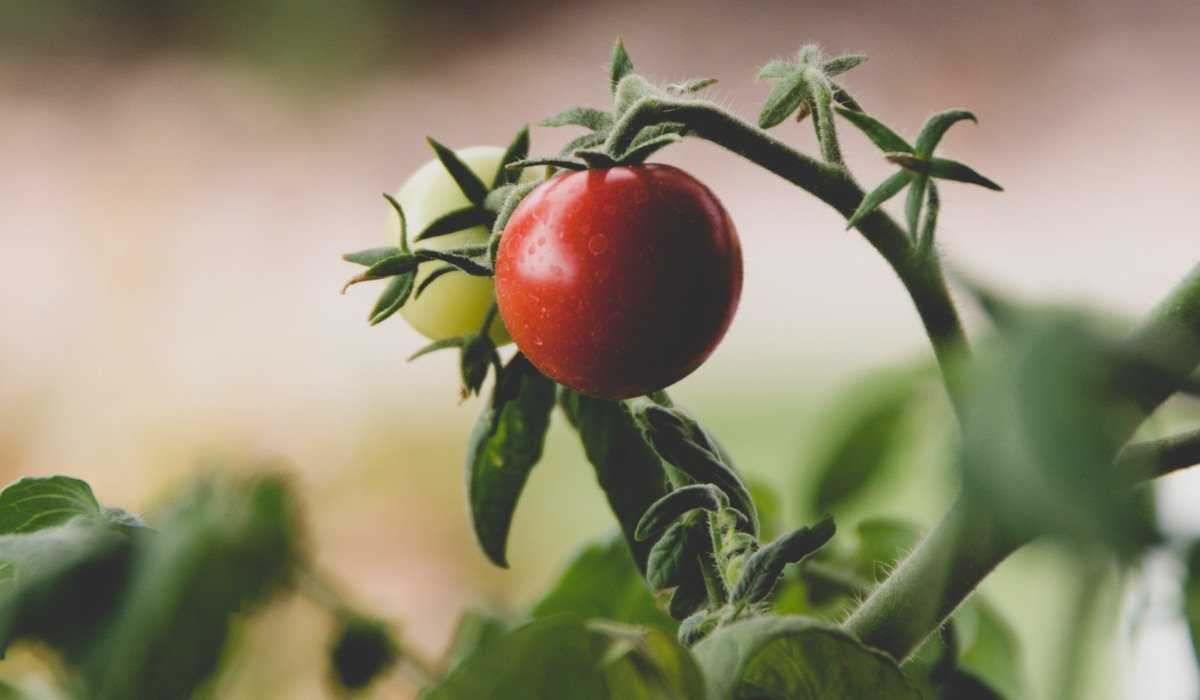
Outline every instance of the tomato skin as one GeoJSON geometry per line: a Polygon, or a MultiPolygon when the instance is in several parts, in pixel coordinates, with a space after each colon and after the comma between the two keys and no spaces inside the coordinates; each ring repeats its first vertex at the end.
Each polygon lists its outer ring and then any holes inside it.
{"type": "Polygon", "coordinates": [[[614,399],[643,395],[676,383],[703,363],[722,339],[734,315],[740,295],[743,274],[740,245],[734,225],[716,196],[698,180],[671,165],[649,164],[559,174],[533,191],[517,208],[505,228],[498,253],[495,282],[500,313],[517,346],[539,370],[561,384],[596,397],[614,399]]]}

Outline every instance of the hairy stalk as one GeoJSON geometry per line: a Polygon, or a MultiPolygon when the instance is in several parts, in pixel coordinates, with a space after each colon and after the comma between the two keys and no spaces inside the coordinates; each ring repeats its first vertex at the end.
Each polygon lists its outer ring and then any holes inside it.
{"type": "MultiPolygon", "coordinates": [[[[615,125],[606,145],[610,152],[623,152],[642,128],[665,122],[685,123],[692,133],[738,154],[809,192],[849,218],[865,195],[844,166],[820,162],[795,150],[766,132],[709,103],[646,96],[633,105],[615,125]]],[[[966,349],[966,338],[956,309],[951,298],[937,256],[918,256],[905,231],[885,212],[878,210],[857,224],[857,228],[893,269],[909,293],[931,341],[951,398],[957,409],[961,408],[961,394],[953,367],[958,354],[966,349]]]]}
{"type": "MultiPolygon", "coordinates": [[[[902,660],[916,650],[928,635],[941,626],[946,619],[995,566],[1026,542],[1002,538],[982,508],[974,508],[960,497],[943,520],[849,618],[845,626],[865,643],[879,648],[902,660]]],[[[1200,367],[1200,266],[1196,267],[1128,338],[1131,349],[1185,375],[1200,367]]],[[[1140,419],[1120,427],[1132,435],[1138,424],[1170,396],[1170,390],[1154,382],[1146,382],[1139,400],[1142,410],[1140,419]]],[[[1180,452],[1166,451],[1175,457],[1195,448],[1186,437],[1180,441],[1180,452]]]]}

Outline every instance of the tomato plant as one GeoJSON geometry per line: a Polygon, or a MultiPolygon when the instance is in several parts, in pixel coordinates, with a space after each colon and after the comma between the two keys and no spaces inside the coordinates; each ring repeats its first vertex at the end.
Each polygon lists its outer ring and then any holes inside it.
{"type": "MultiPolygon", "coordinates": [[[[1078,631],[1096,611],[1096,581],[1107,571],[1130,573],[1150,556],[1174,559],[1180,574],[1179,616],[1200,640],[1200,544],[1159,530],[1144,484],[1200,462],[1200,429],[1152,437],[1145,423],[1170,397],[1200,395],[1200,265],[1174,286],[1156,308],[1117,333],[1112,320],[1085,310],[1024,304],[964,275],[962,300],[951,296],[939,251],[939,215],[952,182],[1000,190],[994,181],[938,149],[950,127],[976,118],[964,108],[936,112],[910,140],[862,106],[840,77],[866,60],[860,55],[827,56],[812,45],[763,67],[760,77],[774,82],[755,125],[702,97],[707,78],[660,86],[640,76],[619,41],[609,63],[610,108],[570,107],[541,123],[585,129],[558,153],[530,157],[530,131],[522,128],[506,149],[451,149],[431,139],[435,155],[390,202],[396,226],[392,244],[345,255],[361,269],[346,284],[386,281],[368,319],[378,324],[399,312],[434,341],[413,355],[456,348],[464,395],[477,394],[493,379],[465,449],[468,509],[483,556],[504,568],[513,515],[529,474],[538,465],[556,408],[575,433],[620,531],[583,547],[547,592],[518,614],[466,613],[444,658],[426,661],[389,623],[361,609],[314,563],[290,480],[270,472],[251,478],[209,476],[170,498],[149,526],[130,512],[101,505],[85,482],[63,476],[22,479],[0,491],[0,647],[26,639],[58,653],[62,697],[181,698],[206,693],[235,622],[281,594],[300,593],[331,619],[330,677],[342,691],[359,690],[394,670],[420,689],[424,700],[524,699],[1021,698],[1030,696],[1016,640],[1003,616],[976,588],[1010,555],[1034,541],[1063,542],[1078,584],[1056,698],[1077,697],[1078,631]],[[798,187],[838,211],[896,273],[929,337],[934,363],[892,371],[836,405],[805,501],[807,519],[787,525],[776,494],[746,478],[715,432],[664,390],[699,366],[724,334],[738,301],[742,273],[738,236],[716,197],[687,173],[645,160],[685,137],[707,141],[798,187]],[[929,532],[890,516],[857,517],[848,504],[907,456],[896,446],[906,419],[949,446],[958,493],[929,532]],[[871,142],[895,171],[872,188],[860,188],[843,157],[839,129],[849,125],[871,142]],[[812,124],[818,155],[807,155],[769,131],[793,118],[812,124]],[[969,344],[957,304],[977,304],[989,324],[969,344]],[[502,354],[501,316],[518,347],[502,354]],[[882,206],[905,191],[899,221],[882,206]]],[[[8,697],[45,697],[16,687],[0,687],[8,697]]]]}
{"type": "Polygon", "coordinates": [[[531,192],[514,211],[503,232],[496,263],[496,286],[500,312],[522,353],[543,373],[561,384],[593,396],[614,399],[633,397],[659,391],[687,375],[704,361],[724,335],[736,308],[742,283],[742,260],[737,234],[725,209],[706,187],[681,170],[666,165],[640,165],[565,173],[531,192]]]}

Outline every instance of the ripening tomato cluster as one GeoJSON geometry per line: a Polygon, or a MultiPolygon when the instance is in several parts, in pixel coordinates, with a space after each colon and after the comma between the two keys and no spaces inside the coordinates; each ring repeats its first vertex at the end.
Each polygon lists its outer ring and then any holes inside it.
{"type": "MultiPolygon", "coordinates": [[[[504,328],[493,327],[492,339],[505,343],[510,335],[521,352],[544,374],[565,386],[596,397],[615,399],[648,394],[677,382],[703,363],[722,339],[736,310],[743,279],[740,245],[735,228],[722,204],[707,187],[680,169],[659,163],[559,173],[532,191],[514,211],[503,232],[496,262],[494,290],[504,328]]],[[[474,332],[482,322],[492,300],[493,281],[455,271],[402,311],[414,328],[434,339],[474,332]]],[[[419,231],[426,223],[464,203],[447,172],[435,161],[417,172],[397,197],[409,213],[409,231],[419,231]]],[[[478,148],[458,151],[460,158],[481,175],[497,166],[500,149],[478,148]]],[[[485,242],[487,233],[482,227],[423,242],[448,246],[485,242]]]]}

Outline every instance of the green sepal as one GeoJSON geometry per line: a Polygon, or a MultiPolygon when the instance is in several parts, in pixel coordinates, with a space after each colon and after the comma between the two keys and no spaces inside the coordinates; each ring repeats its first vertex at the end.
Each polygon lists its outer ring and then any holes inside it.
{"type": "Polygon", "coordinates": [[[832,77],[846,72],[860,65],[868,60],[868,56],[864,54],[844,54],[828,60],[823,63],[821,67],[822,72],[827,76],[832,77]]]}
{"type": "Polygon", "coordinates": [[[405,274],[415,270],[421,260],[419,256],[426,251],[419,251],[416,255],[401,253],[384,258],[372,264],[363,272],[349,279],[342,288],[342,294],[350,287],[358,283],[405,274]]]}
{"type": "Polygon", "coordinates": [[[935,180],[929,180],[927,186],[928,190],[926,200],[925,215],[917,242],[918,253],[923,256],[932,250],[935,237],[938,218],[940,210],[940,198],[935,180]]]}
{"type": "Polygon", "coordinates": [[[678,134],[666,134],[641,143],[633,147],[621,156],[620,161],[621,164],[638,164],[642,163],[649,157],[661,149],[682,139],[678,134]]]}
{"type": "Polygon", "coordinates": [[[866,195],[855,211],[847,221],[847,230],[852,228],[907,186],[912,178],[911,174],[903,170],[888,177],[873,190],[866,195]]]}
{"type": "Polygon", "coordinates": [[[916,155],[927,158],[931,156],[946,131],[955,123],[966,120],[978,123],[975,115],[969,111],[961,109],[953,109],[944,111],[934,115],[927,120],[917,137],[913,151],[916,155]]]}
{"type": "Polygon", "coordinates": [[[622,40],[618,39],[613,48],[610,64],[609,79],[611,93],[615,95],[617,90],[618,85],[625,76],[634,72],[634,66],[623,44],[622,40]]]}
{"type": "Polygon", "coordinates": [[[472,170],[461,161],[453,151],[431,137],[427,137],[427,141],[444,167],[454,180],[466,198],[475,205],[481,206],[486,198],[488,188],[472,170]]]}
{"type": "Polygon", "coordinates": [[[910,237],[915,243],[919,234],[918,230],[921,211],[924,203],[926,188],[931,178],[925,176],[916,176],[911,179],[911,183],[907,193],[905,212],[907,228],[910,237]]]}
{"type": "Polygon", "coordinates": [[[369,324],[373,326],[378,324],[390,317],[405,304],[413,290],[415,273],[409,272],[394,277],[389,283],[377,300],[368,317],[369,324]]]}
{"type": "Polygon", "coordinates": [[[531,167],[546,166],[569,170],[584,170],[588,167],[586,163],[579,160],[568,158],[544,157],[537,157],[514,162],[506,167],[511,170],[519,170],[531,167]]]}
{"type": "Polygon", "coordinates": [[[493,178],[491,189],[494,190],[506,184],[514,184],[518,178],[516,173],[507,169],[508,164],[524,159],[528,156],[530,145],[530,134],[528,124],[519,130],[504,152],[497,170],[493,178]]]}
{"type": "Polygon", "coordinates": [[[840,105],[836,105],[835,110],[854,125],[868,137],[878,148],[886,153],[913,153],[913,147],[904,139],[891,129],[878,120],[863,112],[840,105]]]}
{"type": "Polygon", "coordinates": [[[696,509],[705,509],[715,512],[729,505],[728,498],[722,490],[711,484],[693,484],[678,488],[652,504],[640,520],[635,531],[635,540],[644,541],[663,531],[670,524],[685,514],[696,509]]]}
{"type": "Polygon", "coordinates": [[[531,182],[514,186],[507,196],[503,205],[498,212],[492,227],[492,233],[488,241],[486,255],[490,265],[494,270],[503,231],[516,208],[527,195],[542,184],[542,182],[531,182]]]}
{"type": "Polygon", "coordinates": [[[487,254],[489,250],[485,244],[481,246],[471,246],[449,250],[442,250],[422,249],[415,252],[414,257],[421,260],[437,260],[447,263],[472,276],[494,276],[494,270],[487,254]]]}
{"type": "Polygon", "coordinates": [[[803,71],[794,71],[776,84],[768,95],[758,118],[758,124],[760,128],[767,129],[775,126],[783,122],[805,102],[810,98],[810,94],[807,77],[803,71]]]}
{"type": "MultiPolygon", "coordinates": [[[[604,144],[608,135],[608,131],[600,131],[585,134],[573,139],[563,146],[560,152],[561,156],[568,157],[577,150],[581,149],[592,148],[604,144]]],[[[575,162],[567,158],[565,162],[575,162]]]]}
{"type": "Polygon", "coordinates": [[[600,169],[609,168],[617,165],[617,161],[605,151],[596,149],[579,149],[574,152],[574,156],[587,163],[587,168],[594,169],[600,169]]]}
{"type": "Polygon", "coordinates": [[[489,367],[495,367],[498,377],[501,372],[500,361],[494,344],[491,340],[489,332],[491,323],[487,323],[488,327],[468,338],[462,347],[460,358],[460,373],[462,381],[464,396],[478,395],[486,378],[489,367]]]}
{"type": "Polygon", "coordinates": [[[884,156],[890,161],[906,169],[919,174],[928,175],[936,178],[974,184],[996,191],[1003,191],[1002,187],[961,162],[940,158],[934,158],[924,159],[909,153],[888,153],[884,156]]]}
{"type": "Polygon", "coordinates": [[[426,288],[446,274],[457,271],[459,269],[452,265],[446,264],[431,271],[416,288],[413,295],[414,300],[419,298],[426,288]]]}
{"type": "Polygon", "coordinates": [[[399,247],[393,246],[385,246],[344,254],[342,257],[345,261],[369,267],[386,259],[399,256],[405,253],[399,247]]]}
{"type": "Polygon", "coordinates": [[[382,194],[385,199],[397,214],[399,227],[399,247],[401,252],[406,253],[410,252],[407,237],[407,219],[402,207],[398,201],[391,195],[387,193],[382,194]]]}
{"type": "Polygon", "coordinates": [[[569,108],[553,115],[541,121],[540,125],[546,127],[579,126],[587,128],[597,132],[611,129],[613,122],[613,116],[607,112],[595,108],[578,106],[569,108]]]}
{"type": "Polygon", "coordinates": [[[466,342],[466,338],[462,337],[452,337],[450,338],[445,338],[434,341],[422,347],[407,358],[409,362],[436,351],[449,348],[462,348],[466,342]]]}
{"type": "Polygon", "coordinates": [[[555,384],[536,370],[522,354],[517,353],[499,374],[487,405],[479,417],[470,437],[466,459],[467,485],[473,529],[484,553],[497,566],[507,568],[506,543],[516,505],[530,472],[540,459],[551,412],[555,402],[555,384]]]}
{"type": "Polygon", "coordinates": [[[742,574],[730,594],[730,603],[755,603],[764,600],[774,588],[786,565],[800,561],[827,543],[836,534],[836,526],[832,517],[826,517],[814,526],[801,528],[779,538],[764,546],[746,560],[742,574]]]}
{"type": "Polygon", "coordinates": [[[490,226],[494,215],[482,207],[471,206],[465,208],[454,210],[443,215],[434,220],[422,231],[416,236],[415,241],[421,241],[457,232],[475,226],[490,226]]]}
{"type": "Polygon", "coordinates": [[[770,61],[760,69],[757,75],[757,79],[775,79],[788,77],[796,71],[796,66],[790,62],[778,59],[775,59],[770,61]]]}

